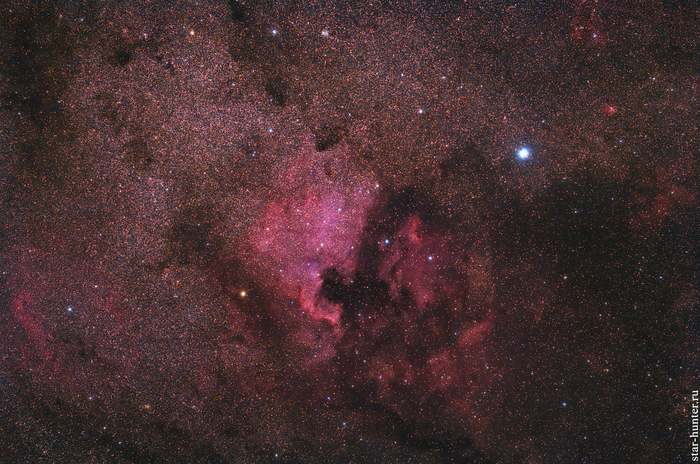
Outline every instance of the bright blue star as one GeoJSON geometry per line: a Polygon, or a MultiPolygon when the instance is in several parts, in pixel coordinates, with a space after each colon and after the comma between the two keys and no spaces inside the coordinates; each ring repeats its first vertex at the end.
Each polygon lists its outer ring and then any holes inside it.
{"type": "Polygon", "coordinates": [[[530,152],[529,148],[525,147],[521,147],[516,153],[519,159],[524,160],[525,160],[529,158],[531,153],[530,152]]]}

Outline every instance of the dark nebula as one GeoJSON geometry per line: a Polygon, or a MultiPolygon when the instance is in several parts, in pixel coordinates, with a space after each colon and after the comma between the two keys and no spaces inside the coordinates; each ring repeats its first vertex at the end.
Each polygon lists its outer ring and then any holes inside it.
{"type": "Polygon", "coordinates": [[[46,2],[18,0],[0,5],[0,463],[591,463],[691,463],[693,394],[699,387],[698,318],[700,11],[697,2],[536,1],[346,1],[46,2]]]}

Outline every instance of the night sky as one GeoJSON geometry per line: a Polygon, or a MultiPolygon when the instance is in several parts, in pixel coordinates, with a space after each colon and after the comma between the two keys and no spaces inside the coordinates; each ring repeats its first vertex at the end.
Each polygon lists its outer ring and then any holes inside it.
{"type": "Polygon", "coordinates": [[[700,387],[698,287],[700,224],[700,4],[693,1],[337,1],[6,1],[0,7],[0,463],[649,463],[690,463],[690,393],[700,387]]]}

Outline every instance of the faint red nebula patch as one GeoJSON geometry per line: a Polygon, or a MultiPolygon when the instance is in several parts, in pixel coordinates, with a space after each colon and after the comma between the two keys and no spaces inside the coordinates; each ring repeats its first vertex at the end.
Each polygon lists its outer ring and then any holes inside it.
{"type": "Polygon", "coordinates": [[[590,46],[596,46],[600,45],[607,40],[608,35],[605,22],[604,17],[601,13],[598,3],[584,0],[579,0],[574,3],[573,8],[574,12],[571,27],[570,37],[575,41],[590,46]]]}
{"type": "Polygon", "coordinates": [[[601,110],[602,114],[608,117],[612,117],[613,116],[617,113],[617,109],[616,107],[611,105],[611,104],[606,103],[601,106],[601,110]]]}
{"type": "Polygon", "coordinates": [[[651,193],[644,195],[637,195],[636,200],[640,208],[640,213],[631,219],[632,226],[645,228],[653,226],[676,212],[689,207],[697,207],[697,198],[694,192],[681,185],[679,181],[687,173],[694,173],[693,169],[681,160],[669,166],[658,168],[652,183],[649,184],[655,187],[650,189],[651,193]]]}
{"type": "MultiPolygon", "coordinates": [[[[54,359],[53,350],[49,341],[49,332],[45,326],[45,316],[39,307],[40,299],[44,291],[40,276],[32,269],[31,260],[27,259],[17,264],[17,268],[13,277],[8,283],[12,293],[9,304],[13,319],[22,327],[27,339],[22,341],[22,348],[29,348],[24,353],[30,358],[37,353],[43,363],[54,359]]],[[[36,253],[36,249],[30,252],[36,253]]]]}
{"type": "Polygon", "coordinates": [[[492,327],[493,323],[491,319],[487,319],[477,324],[460,334],[458,344],[462,348],[467,348],[475,343],[482,341],[484,337],[488,334],[492,327]]]}
{"type": "Polygon", "coordinates": [[[436,230],[431,230],[418,216],[412,216],[403,223],[379,268],[379,277],[389,283],[393,299],[400,298],[402,292],[408,292],[415,300],[420,308],[424,308],[428,304],[443,299],[457,299],[464,290],[464,283],[466,276],[461,270],[464,266],[459,255],[450,249],[450,237],[436,230]]]}
{"type": "Polygon", "coordinates": [[[10,305],[12,314],[14,318],[22,327],[26,333],[33,347],[37,349],[42,359],[46,361],[52,358],[52,351],[47,342],[47,333],[42,324],[43,316],[34,308],[34,299],[30,291],[22,289],[12,299],[10,305]]]}

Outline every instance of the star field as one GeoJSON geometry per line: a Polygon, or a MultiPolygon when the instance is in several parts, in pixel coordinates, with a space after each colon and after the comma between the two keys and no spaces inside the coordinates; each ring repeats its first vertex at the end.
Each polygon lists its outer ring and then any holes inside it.
{"type": "Polygon", "coordinates": [[[405,463],[690,463],[690,394],[698,388],[698,196],[700,12],[694,2],[653,1],[635,5],[615,1],[537,2],[247,2],[64,2],[7,2],[0,11],[0,462],[405,463]]]}

